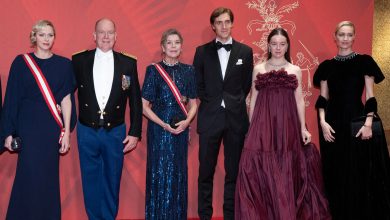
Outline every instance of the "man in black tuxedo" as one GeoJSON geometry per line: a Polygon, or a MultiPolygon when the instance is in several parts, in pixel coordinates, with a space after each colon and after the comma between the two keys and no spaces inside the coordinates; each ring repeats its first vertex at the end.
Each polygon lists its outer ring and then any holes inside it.
{"type": "Polygon", "coordinates": [[[86,51],[73,55],[72,60],[77,82],[79,106],[79,119],[77,136],[85,206],[89,219],[93,220],[97,219],[114,220],[118,212],[119,194],[119,188],[123,164],[123,154],[135,148],[141,135],[142,117],[142,105],[137,70],[136,59],[127,55],[112,51],[117,37],[114,21],[104,18],[96,21],[94,36],[97,48],[94,50],[86,51]],[[125,120],[126,103],[129,98],[131,124],[127,136],[125,120]]]}
{"type": "Polygon", "coordinates": [[[194,65],[196,72],[198,95],[201,101],[198,114],[199,152],[198,202],[198,213],[201,220],[207,220],[211,219],[213,211],[212,204],[213,180],[220,146],[222,141],[224,145],[224,164],[226,174],[224,188],[224,200],[223,209],[224,219],[234,219],[234,202],[235,186],[240,157],[246,132],[248,131],[249,121],[246,106],[246,97],[250,90],[253,66],[253,53],[251,48],[232,39],[231,34],[234,18],[232,11],[227,8],[217,8],[212,13],[210,17],[211,26],[217,37],[210,42],[198,47],[194,59],[194,65]]]}

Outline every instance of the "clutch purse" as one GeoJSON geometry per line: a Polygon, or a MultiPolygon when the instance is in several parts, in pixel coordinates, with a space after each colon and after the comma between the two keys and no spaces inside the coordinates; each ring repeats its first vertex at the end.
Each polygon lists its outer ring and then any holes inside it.
{"type": "Polygon", "coordinates": [[[176,126],[177,123],[181,121],[187,119],[183,116],[179,116],[175,115],[177,116],[172,117],[169,123],[170,126],[174,129],[175,129],[179,126],[176,126]]]}
{"type": "MultiPolygon", "coordinates": [[[[366,119],[366,116],[362,116],[352,119],[351,124],[351,136],[353,137],[357,136],[356,135],[364,124],[366,119]]],[[[380,118],[374,115],[373,117],[372,126],[372,135],[374,136],[378,136],[382,135],[382,123],[380,118]]]]}
{"type": "Polygon", "coordinates": [[[13,137],[12,141],[11,142],[11,149],[14,151],[20,151],[22,146],[22,141],[20,137],[13,137]]]}

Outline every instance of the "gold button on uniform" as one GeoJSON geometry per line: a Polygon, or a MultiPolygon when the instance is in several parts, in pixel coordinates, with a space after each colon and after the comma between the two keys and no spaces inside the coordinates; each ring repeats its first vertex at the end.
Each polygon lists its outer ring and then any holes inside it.
{"type": "Polygon", "coordinates": [[[107,122],[107,126],[110,126],[112,124],[108,123],[107,122]]]}

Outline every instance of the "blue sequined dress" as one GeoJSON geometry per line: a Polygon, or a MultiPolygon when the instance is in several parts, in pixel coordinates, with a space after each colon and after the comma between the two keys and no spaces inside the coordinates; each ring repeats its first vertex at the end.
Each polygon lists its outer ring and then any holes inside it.
{"type": "MultiPolygon", "coordinates": [[[[166,131],[159,125],[149,119],[147,131],[147,163],[146,186],[146,196],[145,219],[162,220],[170,220],[187,219],[187,165],[188,143],[188,128],[179,135],[174,135],[166,131]]],[[[147,66],[142,92],[142,97],[151,103],[153,112],[164,122],[168,123],[172,117],[179,115],[184,116],[170,89],[153,65],[147,66]]],[[[194,69],[192,66],[181,63],[172,66],[168,66],[162,62],[158,63],[163,67],[173,80],[183,96],[192,99],[196,98],[196,86],[194,69]]]]}

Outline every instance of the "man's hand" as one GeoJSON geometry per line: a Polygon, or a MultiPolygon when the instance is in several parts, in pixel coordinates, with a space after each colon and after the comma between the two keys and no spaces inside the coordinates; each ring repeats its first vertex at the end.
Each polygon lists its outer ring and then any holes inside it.
{"type": "Polygon", "coordinates": [[[125,139],[124,138],[123,144],[125,144],[125,146],[123,150],[124,153],[131,151],[136,148],[139,139],[140,138],[136,137],[128,135],[125,139]]]}

